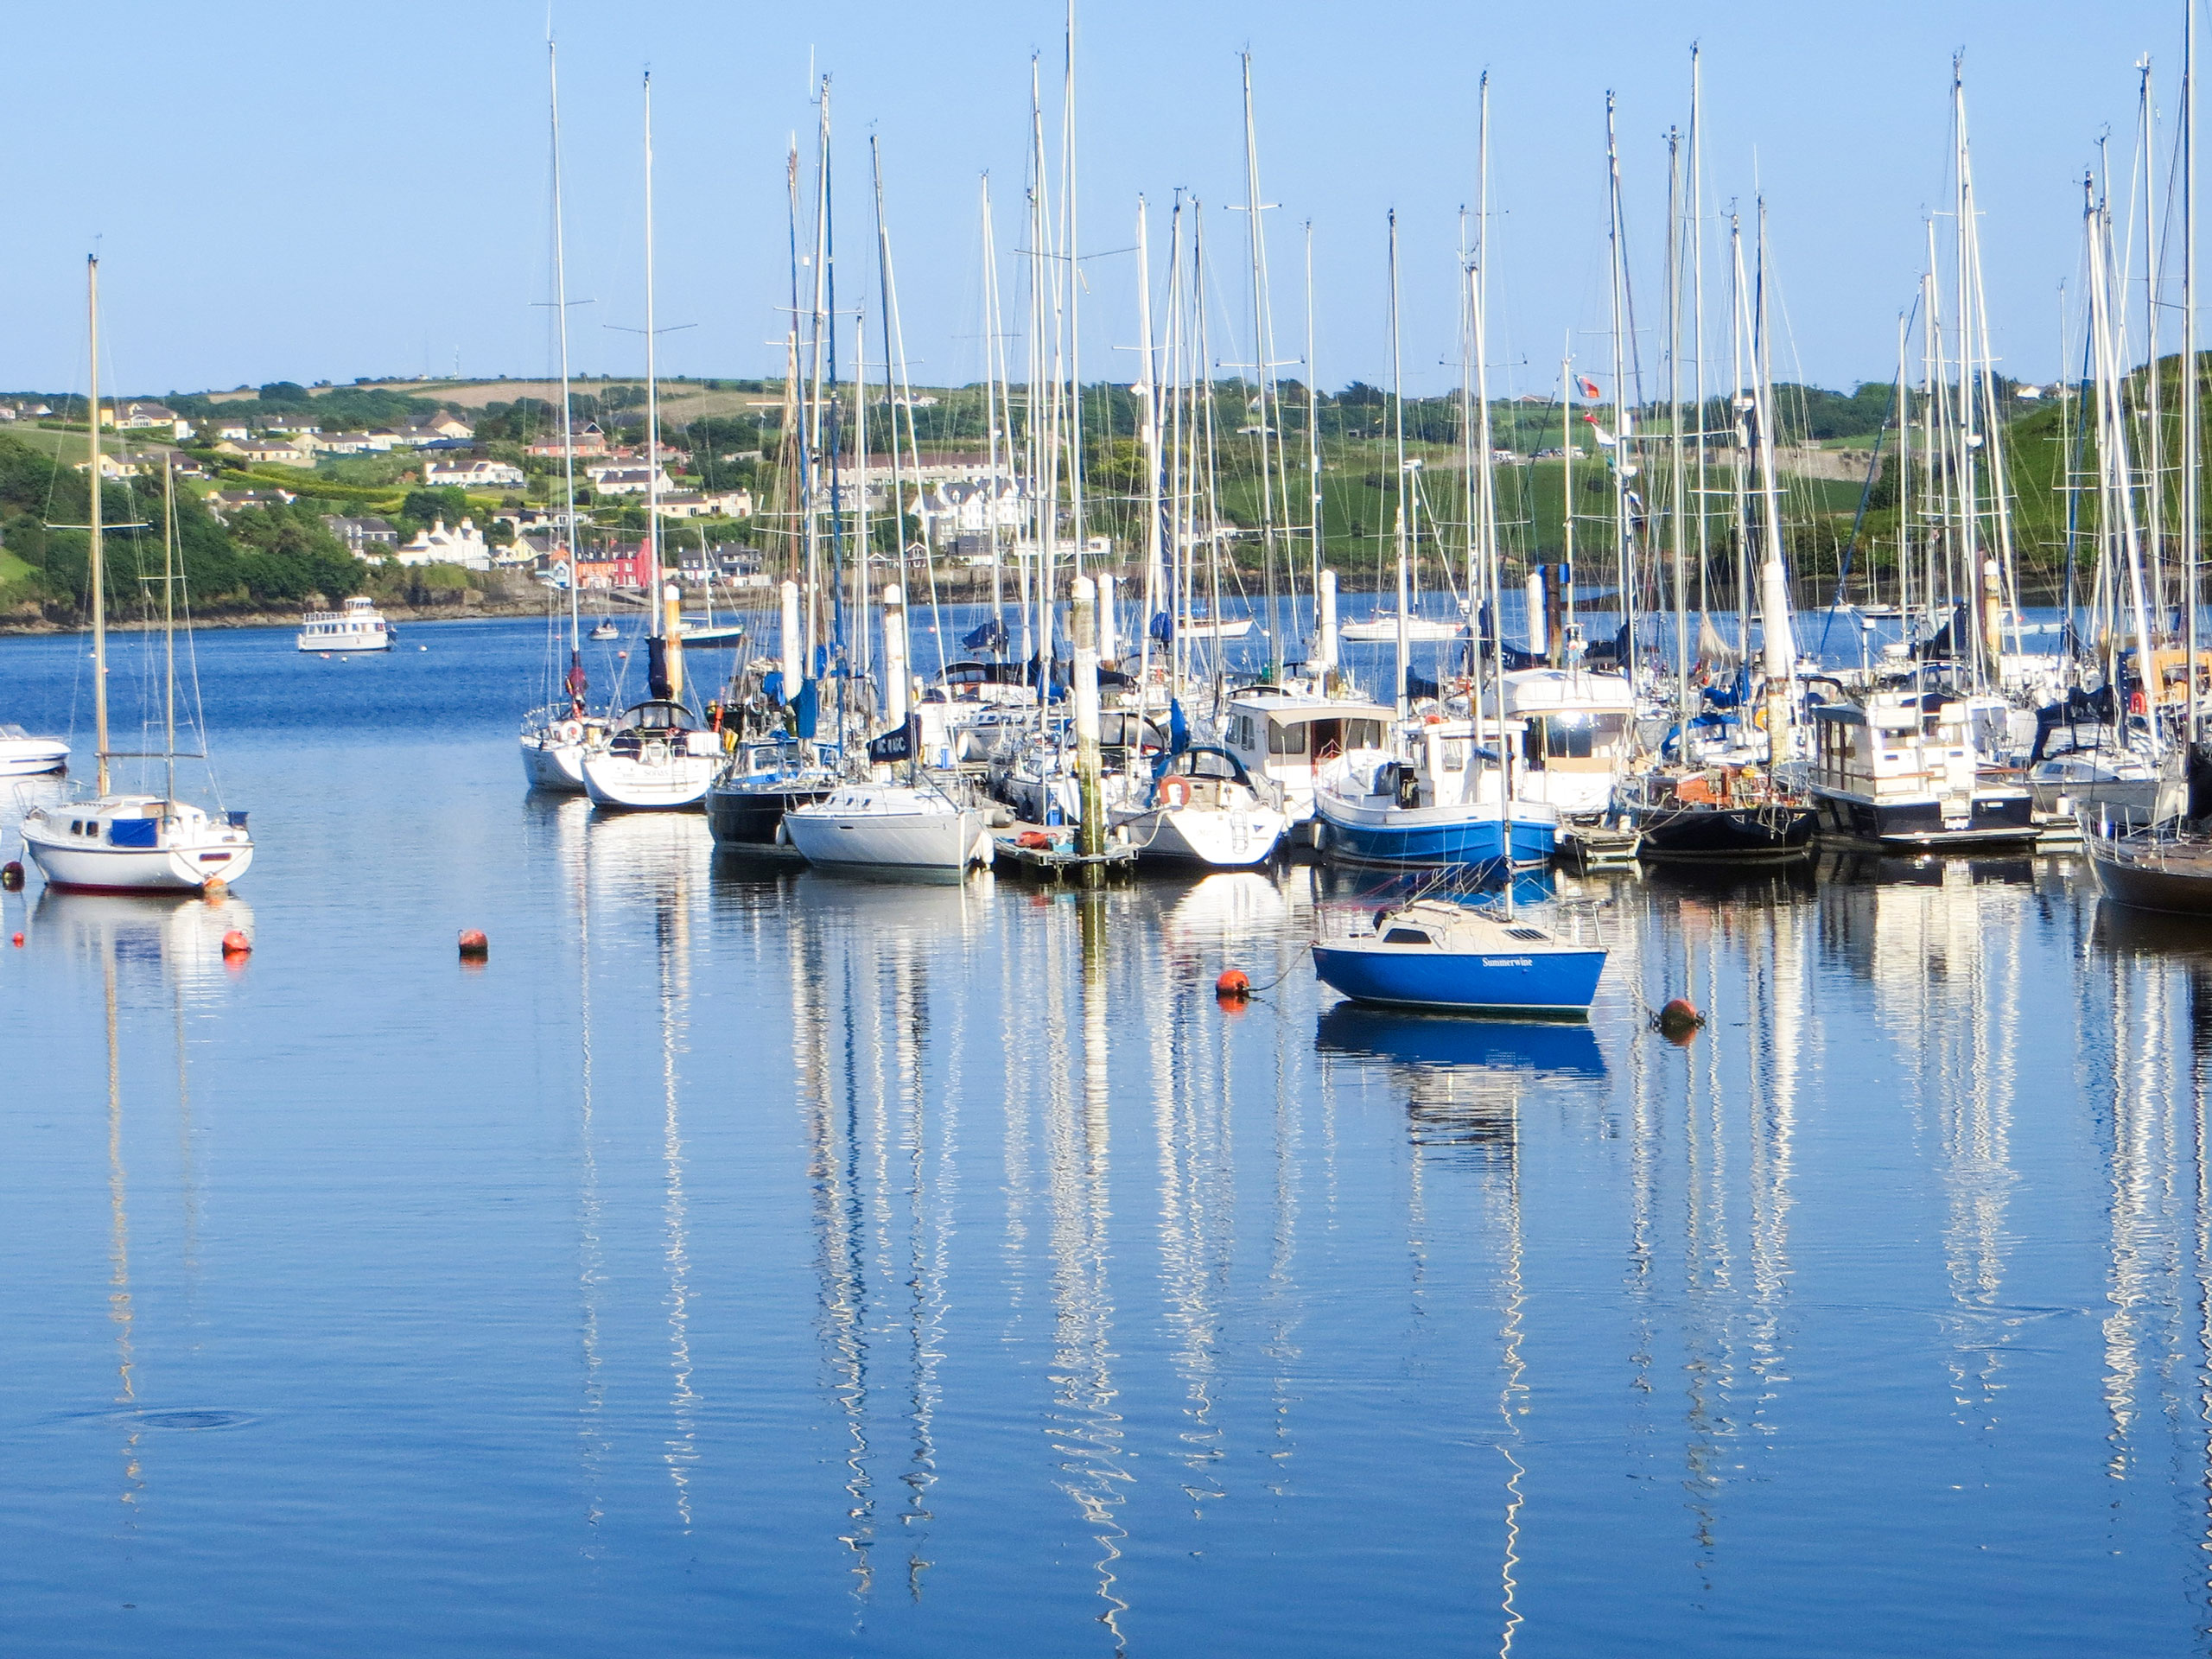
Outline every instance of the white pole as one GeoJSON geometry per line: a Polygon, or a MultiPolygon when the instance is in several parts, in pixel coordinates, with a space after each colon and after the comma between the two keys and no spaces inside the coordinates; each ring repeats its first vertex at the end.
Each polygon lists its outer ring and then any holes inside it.
{"type": "Polygon", "coordinates": [[[799,586],[795,580],[786,578],[780,585],[780,638],[785,700],[795,699],[804,677],[804,647],[800,628],[799,586]]]}
{"type": "Polygon", "coordinates": [[[1542,576],[1540,570],[1532,569],[1525,580],[1525,596],[1527,647],[1531,655],[1541,657],[1548,653],[1548,638],[1545,609],[1542,576]]]}
{"type": "Polygon", "coordinates": [[[1080,815],[1077,836],[1078,852],[1088,857],[1104,852],[1104,815],[1100,785],[1101,720],[1097,677],[1096,586],[1090,577],[1078,575],[1073,581],[1072,627],[1074,652],[1071,696],[1077,744],[1077,769],[1080,815]]]}
{"type": "Polygon", "coordinates": [[[1339,645],[1337,620],[1337,573],[1325,567],[1319,573],[1317,584],[1319,641],[1325,675],[1332,675],[1338,671],[1339,645]]]}
{"type": "Polygon", "coordinates": [[[901,587],[894,582],[883,589],[884,651],[882,673],[886,728],[904,725],[910,707],[910,679],[906,608],[901,587]]]}
{"type": "Polygon", "coordinates": [[[1099,606],[1098,622],[1098,652],[1102,662],[1110,664],[1117,662],[1119,655],[1116,605],[1116,577],[1109,574],[1102,574],[1096,578],[1099,606]]]}

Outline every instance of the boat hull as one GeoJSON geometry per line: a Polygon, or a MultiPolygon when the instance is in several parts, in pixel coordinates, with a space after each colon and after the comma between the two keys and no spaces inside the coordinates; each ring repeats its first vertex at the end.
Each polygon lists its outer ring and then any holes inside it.
{"type": "Polygon", "coordinates": [[[582,741],[569,742],[525,736],[520,741],[520,751],[526,778],[531,788],[557,792],[575,793],[584,791],[583,762],[586,750],[582,741]]]}
{"type": "Polygon", "coordinates": [[[72,891],[117,893],[200,892],[212,880],[235,881],[245,874],[253,861],[251,842],[218,846],[177,846],[140,849],[58,842],[26,833],[25,848],[50,887],[72,891]]]}
{"type": "Polygon", "coordinates": [[[1288,828],[1286,816],[1264,806],[1245,808],[1160,807],[1116,817],[1116,824],[1137,848],[1140,862],[1196,863],[1220,868],[1245,868],[1262,863],[1272,855],[1288,828]]]}
{"type": "Polygon", "coordinates": [[[793,859],[802,856],[785,830],[785,815],[791,808],[816,804],[826,798],[835,785],[826,781],[818,784],[750,788],[713,787],[705,795],[705,806],[713,838],[719,849],[759,856],[793,859]]]}
{"type": "Polygon", "coordinates": [[[1641,836],[1637,855],[1646,858],[1690,858],[1726,860],[1800,857],[1808,853],[1819,823],[1819,813],[1811,807],[1767,805],[1736,807],[1662,806],[1630,809],[1628,820],[1641,836]]]}
{"type": "Polygon", "coordinates": [[[0,778],[47,775],[66,772],[69,752],[68,745],[57,740],[27,738],[20,739],[0,739],[0,778]]]}
{"type": "MultiPolygon", "coordinates": [[[[1507,833],[1494,814],[1480,817],[1434,813],[1433,809],[1393,812],[1346,810],[1325,796],[1318,798],[1312,831],[1316,848],[1331,861],[1383,866],[1498,865],[1507,855],[1507,833]]],[[[1555,821],[1516,817],[1510,820],[1510,861],[1517,866],[1548,863],[1556,846],[1555,821]]]]}
{"type": "Polygon", "coordinates": [[[788,839],[811,864],[823,868],[899,874],[918,873],[956,874],[973,863],[989,863],[992,843],[982,814],[972,810],[936,813],[856,813],[849,816],[810,808],[786,813],[782,823],[788,839]]]}
{"type": "Polygon", "coordinates": [[[660,759],[642,759],[604,751],[585,758],[582,766],[584,790],[595,806],[621,810],[682,810],[700,806],[710,785],[717,765],[712,757],[674,752],[660,759]]]}
{"type": "Polygon", "coordinates": [[[1888,846],[1929,850],[2031,843],[2037,838],[2032,796],[2025,789],[1975,794],[1964,821],[1945,821],[1940,803],[1933,798],[1884,804],[1814,786],[1821,835],[1888,846]]]}
{"type": "Polygon", "coordinates": [[[1313,946],[1316,973],[1324,982],[1358,1002],[1389,1007],[1465,1013],[1565,1018],[1586,1018],[1606,960],[1604,950],[1540,949],[1512,952],[1408,951],[1357,939],[1313,946]]]}
{"type": "Polygon", "coordinates": [[[2202,856],[2169,863],[2162,855],[2139,859],[2115,850],[2113,845],[2091,836],[2088,839],[2091,866],[2102,898],[2130,908],[2177,915],[2212,917],[2212,858],[2202,856]]]}

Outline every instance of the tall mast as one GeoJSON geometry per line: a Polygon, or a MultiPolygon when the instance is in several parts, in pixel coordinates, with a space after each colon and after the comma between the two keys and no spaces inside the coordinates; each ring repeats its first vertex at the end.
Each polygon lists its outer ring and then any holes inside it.
{"type": "Polygon", "coordinates": [[[1313,227],[1310,219],[1305,225],[1305,363],[1308,392],[1307,461],[1312,555],[1311,587],[1316,607],[1315,624],[1318,630],[1322,621],[1319,613],[1320,577],[1325,561],[1322,478],[1319,429],[1319,386],[1315,359],[1313,268],[1313,227]]]}
{"type": "Polygon", "coordinates": [[[1625,339],[1629,327],[1621,177],[1616,131],[1614,96],[1608,91],[1605,109],[1608,180],[1615,425],[1612,467],[1618,582],[1622,610],[1624,652],[1621,668],[1632,687],[1636,679],[1633,526],[1629,501],[1631,408],[1625,365],[1625,339]]]}
{"type": "Polygon", "coordinates": [[[2146,504],[2151,561],[2162,597],[2164,591],[2163,544],[2164,521],[2163,436],[2159,359],[2158,268],[2153,150],[2156,130],[2152,63],[2147,54],[2139,64],[2140,74],[2139,139],[2142,161],[2146,342],[2144,386],[2146,504]]]}
{"type": "Polygon", "coordinates": [[[981,177],[982,256],[985,347],[984,370],[988,459],[988,491],[984,521],[989,548],[993,616],[1001,636],[993,655],[1003,659],[1005,653],[1002,572],[998,524],[1003,486],[1001,462],[1001,422],[1007,406],[1001,396],[1003,359],[995,239],[988,173],[981,177]]]}
{"type": "Polygon", "coordinates": [[[1705,423],[1709,415],[1706,378],[1704,188],[1702,158],[1700,48],[1694,43],[1691,54],[1691,86],[1688,137],[1688,204],[1691,224],[1694,391],[1698,423],[1694,476],[1697,508],[1697,543],[1700,613],[1706,611],[1705,595],[1708,575],[1709,531],[1707,508],[1707,435],[1705,423]]]}
{"type": "Polygon", "coordinates": [[[1980,444],[1969,361],[1974,335],[1971,306],[1969,245],[1973,209],[1962,74],[1962,56],[1955,56],[1953,95],[1955,129],[1957,353],[1956,405],[1958,411],[1959,566],[1975,644],[1975,683],[1985,683],[1985,658],[1994,644],[1982,639],[1982,607],[1970,597],[1978,593],[1980,582],[1979,491],[1974,455],[1980,444]]]}
{"type": "Polygon", "coordinates": [[[1250,269],[1261,502],[1262,551],[1267,611],[1268,680],[1280,678],[1281,629],[1276,615],[1275,569],[1275,526],[1274,522],[1270,346],[1266,297],[1263,204],[1260,193],[1251,79],[1251,59],[1249,50],[1241,55],[1250,260],[1250,269]]]}
{"type": "Polygon", "coordinates": [[[2196,318],[2195,158],[2195,81],[2196,0],[2187,6],[2183,78],[2183,279],[2182,305],[2182,521],[2187,687],[2185,747],[2197,740],[2200,708],[2198,684],[2198,589],[2201,443],[2196,318]]]}
{"type": "MultiPolygon", "coordinates": [[[[1474,541],[1478,547],[1491,617],[1491,669],[1497,719],[1497,789],[1501,847],[1507,853],[1503,899],[1506,915],[1512,914],[1513,890],[1510,866],[1510,759],[1505,733],[1503,588],[1498,543],[1493,461],[1495,448],[1488,397],[1486,316],[1489,177],[1489,87],[1486,70],[1478,83],[1477,212],[1469,295],[1475,415],[1478,429],[1474,541]]],[[[1475,750],[1482,747],[1480,690],[1478,686],[1471,700],[1475,750]]],[[[1476,620],[1476,651],[1480,650],[1481,601],[1471,591],[1470,602],[1476,620]]]]}
{"type": "Polygon", "coordinates": [[[1681,244],[1682,173],[1679,134],[1671,129],[1668,135],[1669,169],[1669,223],[1668,254],[1668,350],[1670,416],[1669,448],[1670,499],[1669,522],[1675,615],[1677,753],[1685,761],[1690,758],[1689,727],[1690,713],[1688,626],[1683,524],[1686,485],[1682,442],[1683,410],[1681,382],[1682,249],[1681,244]]]}
{"type": "Polygon", "coordinates": [[[645,168],[645,329],[647,366],[647,480],[649,601],[650,632],[655,638],[664,634],[664,622],[661,591],[661,529],[658,482],[659,466],[654,260],[653,169],[652,132],[651,78],[649,70],[644,77],[645,168]]]}
{"type": "Polygon", "coordinates": [[[1033,54],[1031,232],[1032,309],[1032,386],[1030,409],[1033,462],[1032,489],[1036,504],[1035,605],[1036,659],[1039,664],[1037,695],[1040,720],[1047,702],[1053,650],[1052,613],[1058,521],[1058,410],[1059,393],[1058,352],[1058,313],[1052,308],[1053,340],[1048,344],[1043,336],[1049,296],[1057,290],[1057,278],[1051,278],[1049,194],[1046,183],[1039,62],[1033,54]]]}
{"type": "MultiPolygon", "coordinates": [[[[1912,495],[1911,400],[1908,366],[1908,317],[1900,312],[1897,327],[1897,446],[1895,464],[1897,489],[1897,604],[1901,625],[1909,632],[1911,607],[1912,514],[1917,505],[1912,495]]],[[[2063,418],[2065,400],[2060,399],[2063,418]]]]}
{"type": "Polygon", "coordinates": [[[175,591],[177,577],[175,550],[175,468],[172,457],[162,455],[163,484],[164,622],[165,677],[164,688],[164,715],[165,804],[175,800],[175,591]]]}
{"type": "Polygon", "coordinates": [[[1560,375],[1562,436],[1562,547],[1559,578],[1562,603],[1559,627],[1547,629],[1547,652],[1555,667],[1567,659],[1565,633],[1572,620],[1574,504],[1573,493],[1573,462],[1576,451],[1573,426],[1574,386],[1572,373],[1572,336],[1570,333],[1563,350],[1560,375]]]}
{"type": "Polygon", "coordinates": [[[1077,108],[1074,64],[1075,0],[1067,0],[1065,13],[1062,203],[1070,403],[1067,457],[1073,552],[1072,575],[1079,580],[1084,575],[1086,535],[1083,485],[1083,435],[1079,348],[1079,299],[1081,288],[1077,216],[1077,108]]]}
{"type": "Polygon", "coordinates": [[[87,261],[90,356],[88,419],[90,454],[89,569],[93,621],[94,680],[98,794],[104,798],[110,791],[110,746],[105,619],[99,371],[99,364],[98,255],[94,253],[87,261]]]}
{"type": "Polygon", "coordinates": [[[571,661],[568,690],[581,702],[587,683],[581,658],[580,598],[569,349],[566,313],[568,303],[565,278],[560,130],[556,43],[548,40],[555,278],[555,306],[558,334],[565,510],[564,537],[568,564],[571,632],[571,661]]]}
{"type": "Polygon", "coordinates": [[[1406,504],[1408,477],[1404,431],[1402,371],[1400,341],[1399,288],[1396,216],[1393,209],[1389,217],[1389,327],[1397,499],[1395,529],[1396,556],[1396,708],[1401,719],[1409,714],[1409,607],[1406,504]]]}
{"type": "Polygon", "coordinates": [[[1161,484],[1160,442],[1159,393],[1154,371],[1154,350],[1149,284],[1148,219],[1146,199],[1141,194],[1137,203],[1136,245],[1138,271],[1139,372],[1135,391],[1146,476],[1145,570],[1140,639],[1140,670],[1137,687],[1139,722],[1142,721],[1148,693],[1153,639],[1151,623],[1160,606],[1161,484]]]}

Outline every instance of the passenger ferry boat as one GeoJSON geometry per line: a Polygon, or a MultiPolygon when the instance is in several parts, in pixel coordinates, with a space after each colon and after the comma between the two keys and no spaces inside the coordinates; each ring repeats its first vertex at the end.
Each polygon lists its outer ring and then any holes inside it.
{"type": "Polygon", "coordinates": [[[296,648],[302,652],[347,653],[390,650],[396,634],[367,596],[347,598],[341,611],[307,613],[296,638],[296,648]]]}

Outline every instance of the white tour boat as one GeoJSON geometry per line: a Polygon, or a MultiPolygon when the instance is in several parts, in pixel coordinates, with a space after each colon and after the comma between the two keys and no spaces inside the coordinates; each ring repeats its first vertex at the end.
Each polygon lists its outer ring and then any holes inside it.
{"type": "Polygon", "coordinates": [[[296,648],[303,652],[358,652],[391,650],[396,634],[369,597],[358,595],[347,599],[340,611],[308,613],[296,638],[296,648]]]}

